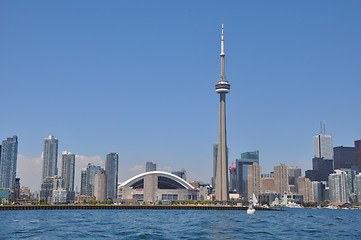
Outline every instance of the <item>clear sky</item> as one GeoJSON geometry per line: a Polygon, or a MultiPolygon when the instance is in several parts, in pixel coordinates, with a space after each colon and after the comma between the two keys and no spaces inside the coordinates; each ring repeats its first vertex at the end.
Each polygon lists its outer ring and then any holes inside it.
{"type": "Polygon", "coordinates": [[[226,75],[231,85],[231,91],[227,96],[227,127],[230,165],[244,151],[259,150],[262,172],[268,172],[281,162],[302,167],[303,171],[311,168],[312,148],[312,136],[318,133],[320,121],[326,121],[326,131],[333,135],[334,146],[353,146],[353,141],[361,138],[360,88],[361,84],[361,1],[313,1],[132,1],[10,1],[2,0],[0,7],[0,139],[16,135],[19,139],[18,176],[22,179],[22,185],[29,186],[34,190],[40,186],[42,163],[43,139],[51,134],[59,139],[59,153],[66,150],[78,155],[77,160],[76,185],[80,186],[80,169],[90,162],[104,166],[105,154],[118,151],[120,158],[119,180],[123,181],[135,174],[142,172],[146,161],[156,161],[159,170],[187,170],[188,179],[208,182],[212,174],[212,144],[217,141],[218,125],[219,97],[215,92],[214,85],[219,78],[221,21],[225,22],[226,75]]]}

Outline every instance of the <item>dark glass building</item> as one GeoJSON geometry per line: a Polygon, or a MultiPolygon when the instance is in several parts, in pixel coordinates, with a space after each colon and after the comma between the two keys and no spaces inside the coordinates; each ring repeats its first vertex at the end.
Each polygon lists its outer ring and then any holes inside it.
{"type": "Polygon", "coordinates": [[[340,147],[335,147],[333,148],[334,158],[334,169],[348,168],[349,169],[356,169],[358,168],[357,159],[357,149],[354,147],[350,147],[338,146],[340,147]]]}
{"type": "Polygon", "coordinates": [[[313,158],[312,160],[313,166],[313,170],[308,170],[305,172],[306,178],[308,178],[312,181],[328,181],[328,175],[332,173],[333,173],[333,160],[329,159],[317,158],[313,158]]]}
{"type": "Polygon", "coordinates": [[[105,168],[106,174],[106,183],[107,189],[106,193],[107,199],[112,199],[117,198],[117,194],[118,176],[118,164],[119,158],[117,153],[109,153],[108,155],[107,153],[106,164],[106,170],[105,168]]]}
{"type": "Polygon", "coordinates": [[[13,190],[15,183],[16,176],[17,160],[18,145],[17,136],[13,136],[12,138],[8,138],[2,142],[2,145],[0,155],[0,188],[8,188],[12,190],[13,190]]]}
{"type": "Polygon", "coordinates": [[[241,159],[236,159],[236,185],[237,193],[241,196],[246,199],[248,199],[248,167],[249,165],[253,165],[254,162],[259,163],[259,151],[255,151],[251,152],[246,152],[241,154],[241,159]]]}
{"type": "Polygon", "coordinates": [[[355,144],[356,152],[356,156],[358,165],[358,169],[361,170],[361,140],[357,140],[353,143],[355,144]]]}

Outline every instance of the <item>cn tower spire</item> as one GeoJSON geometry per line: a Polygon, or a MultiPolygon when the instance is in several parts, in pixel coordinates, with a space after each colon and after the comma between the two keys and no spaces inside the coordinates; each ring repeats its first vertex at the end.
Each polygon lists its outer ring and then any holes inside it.
{"type": "Polygon", "coordinates": [[[221,52],[220,55],[221,59],[220,66],[221,64],[220,78],[215,87],[217,93],[220,94],[220,108],[219,121],[218,144],[217,160],[216,175],[216,184],[215,188],[216,200],[221,201],[225,201],[229,200],[228,187],[228,153],[226,133],[226,94],[229,93],[230,85],[226,79],[225,74],[225,63],[224,40],[224,25],[222,22],[221,48],[221,52]]]}

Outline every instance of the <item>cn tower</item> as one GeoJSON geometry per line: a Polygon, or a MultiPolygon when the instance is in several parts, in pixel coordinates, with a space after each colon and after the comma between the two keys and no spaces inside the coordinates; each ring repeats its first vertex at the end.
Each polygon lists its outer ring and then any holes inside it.
{"type": "Polygon", "coordinates": [[[219,121],[218,144],[217,163],[215,193],[217,201],[225,201],[229,200],[228,187],[228,153],[227,149],[226,126],[226,95],[230,90],[230,85],[226,79],[225,72],[225,63],[224,40],[224,24],[222,23],[221,47],[220,60],[221,58],[220,67],[220,77],[219,81],[215,85],[216,92],[220,95],[220,110],[219,121]]]}

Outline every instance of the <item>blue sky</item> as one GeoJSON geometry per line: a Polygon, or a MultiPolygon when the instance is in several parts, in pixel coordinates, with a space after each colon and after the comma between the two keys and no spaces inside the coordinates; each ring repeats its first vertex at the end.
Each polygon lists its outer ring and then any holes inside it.
{"type": "Polygon", "coordinates": [[[301,166],[303,170],[311,169],[312,147],[312,135],[319,133],[319,121],[326,121],[326,131],[333,135],[334,146],[352,146],[354,140],[361,138],[361,115],[359,106],[361,83],[361,1],[109,1],[0,1],[0,100],[1,106],[0,139],[15,135],[19,136],[18,176],[22,178],[22,184],[35,189],[40,185],[41,159],[44,138],[51,134],[59,139],[59,152],[66,150],[79,155],[78,168],[84,167],[87,162],[102,164],[108,152],[118,152],[120,157],[120,181],[141,172],[146,161],[156,161],[159,169],[168,171],[186,168],[189,180],[209,181],[212,173],[212,143],[217,142],[219,97],[214,90],[214,85],[219,76],[220,29],[221,21],[225,22],[226,75],[231,84],[231,92],[227,96],[227,122],[229,157],[230,164],[245,151],[259,150],[262,172],[267,172],[280,163],[301,166]]]}

